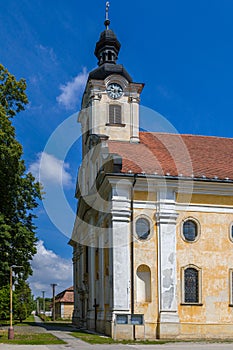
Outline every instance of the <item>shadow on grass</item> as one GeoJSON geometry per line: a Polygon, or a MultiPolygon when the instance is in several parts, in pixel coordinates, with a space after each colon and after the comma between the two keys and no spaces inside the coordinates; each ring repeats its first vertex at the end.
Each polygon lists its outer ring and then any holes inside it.
{"type": "Polygon", "coordinates": [[[40,323],[34,322],[27,322],[28,325],[35,327],[40,327],[45,329],[48,331],[62,331],[67,332],[78,331],[72,325],[72,324],[63,323],[59,322],[44,322],[40,323]]]}

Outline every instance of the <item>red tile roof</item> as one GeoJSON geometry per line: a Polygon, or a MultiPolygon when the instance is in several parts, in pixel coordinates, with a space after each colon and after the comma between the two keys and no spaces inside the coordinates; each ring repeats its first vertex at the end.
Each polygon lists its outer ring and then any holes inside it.
{"type": "Polygon", "coordinates": [[[191,135],[185,135],[161,133],[140,132],[140,144],[131,144],[127,142],[113,141],[109,141],[109,152],[119,154],[123,159],[122,173],[128,173],[126,172],[152,174],[177,176],[181,175],[189,177],[193,176],[196,178],[217,178],[223,180],[227,178],[233,179],[233,138],[227,138],[203,136],[191,135]]]}
{"type": "Polygon", "coordinates": [[[74,301],[74,289],[73,287],[69,287],[69,288],[63,291],[57,295],[56,294],[55,301],[56,303],[60,302],[67,303],[73,303],[74,301]]]}

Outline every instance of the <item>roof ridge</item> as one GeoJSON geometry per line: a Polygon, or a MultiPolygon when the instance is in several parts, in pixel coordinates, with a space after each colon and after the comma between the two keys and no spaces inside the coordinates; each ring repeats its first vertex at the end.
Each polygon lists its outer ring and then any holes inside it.
{"type": "Polygon", "coordinates": [[[176,133],[164,132],[160,132],[140,131],[140,134],[153,134],[168,135],[172,135],[181,136],[198,137],[206,138],[223,139],[233,139],[233,137],[217,136],[211,135],[207,135],[191,134],[186,134],[176,133]]]}

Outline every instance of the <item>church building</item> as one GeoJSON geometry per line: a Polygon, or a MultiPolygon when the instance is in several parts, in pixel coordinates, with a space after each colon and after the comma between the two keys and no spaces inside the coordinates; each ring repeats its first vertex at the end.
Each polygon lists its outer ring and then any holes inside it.
{"type": "Polygon", "coordinates": [[[73,247],[74,301],[73,323],[79,327],[97,331],[117,339],[160,339],[233,338],[233,139],[157,132],[141,131],[139,125],[141,115],[140,98],[145,84],[135,82],[125,68],[117,62],[121,45],[110,26],[107,7],[105,28],[96,44],[95,53],[98,60],[98,67],[90,72],[84,94],[79,119],[82,129],[82,162],[78,174],[76,193],[78,201],[77,215],[70,243],[73,247]]]}

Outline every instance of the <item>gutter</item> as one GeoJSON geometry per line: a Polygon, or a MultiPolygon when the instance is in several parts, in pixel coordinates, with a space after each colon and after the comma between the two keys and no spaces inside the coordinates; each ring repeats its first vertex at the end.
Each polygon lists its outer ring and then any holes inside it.
{"type": "MultiPolygon", "coordinates": [[[[134,195],[134,188],[136,183],[136,179],[138,174],[134,174],[134,180],[132,184],[131,191],[131,314],[134,314],[134,239],[133,241],[134,233],[134,209],[133,205],[134,195]]],[[[135,325],[133,325],[133,340],[135,340],[135,325]]]]}
{"type": "Polygon", "coordinates": [[[119,172],[117,173],[105,173],[105,177],[106,176],[120,177],[118,176],[129,178],[135,177],[135,175],[139,178],[158,179],[174,180],[191,181],[189,180],[195,181],[202,182],[221,183],[228,183],[233,184],[233,179],[228,179],[230,178],[222,179],[201,177],[188,177],[182,176],[160,175],[139,173],[133,174],[135,173],[123,173],[119,172]]]}

